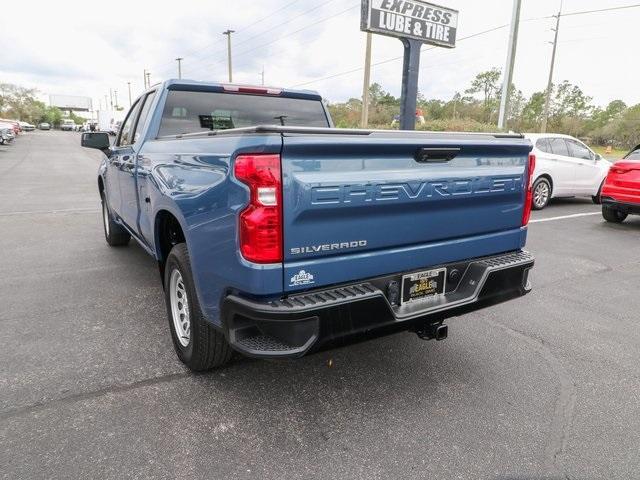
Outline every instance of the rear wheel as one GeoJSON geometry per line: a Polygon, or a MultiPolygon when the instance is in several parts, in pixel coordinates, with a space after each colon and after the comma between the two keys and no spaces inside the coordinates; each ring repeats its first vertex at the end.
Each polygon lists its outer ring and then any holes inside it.
{"type": "Polygon", "coordinates": [[[533,195],[532,206],[534,210],[541,210],[545,208],[548,204],[551,197],[551,185],[548,179],[541,177],[536,180],[533,186],[533,195]]]}
{"type": "Polygon", "coordinates": [[[104,193],[101,194],[102,202],[102,214],[105,239],[110,246],[124,246],[129,243],[131,236],[123,227],[114,221],[108,207],[104,193]]]}
{"type": "Polygon", "coordinates": [[[602,213],[603,217],[607,222],[616,223],[621,223],[627,218],[628,214],[618,211],[620,210],[606,206],[602,206],[602,213]]]}
{"type": "Polygon", "coordinates": [[[197,371],[207,370],[224,365],[229,361],[232,355],[232,351],[224,335],[213,327],[205,318],[199,307],[193,280],[189,256],[186,244],[180,243],[173,247],[167,259],[165,270],[165,298],[173,344],[179,359],[192,370],[197,371]]]}

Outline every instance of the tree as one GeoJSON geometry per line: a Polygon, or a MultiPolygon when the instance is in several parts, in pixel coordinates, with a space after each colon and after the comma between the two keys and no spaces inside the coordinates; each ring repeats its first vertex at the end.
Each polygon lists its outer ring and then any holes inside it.
{"type": "Polygon", "coordinates": [[[470,87],[464,92],[473,95],[480,93],[483,95],[483,102],[485,117],[485,121],[490,121],[493,112],[497,106],[496,98],[501,86],[500,83],[500,78],[501,74],[499,69],[493,68],[491,70],[479,73],[472,82],[470,87]]]}

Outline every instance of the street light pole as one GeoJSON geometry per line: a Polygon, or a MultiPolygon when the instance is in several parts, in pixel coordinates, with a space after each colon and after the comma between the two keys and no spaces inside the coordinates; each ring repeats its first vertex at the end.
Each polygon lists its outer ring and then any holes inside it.
{"type": "Polygon", "coordinates": [[[562,9],[562,2],[561,0],[560,9],[556,18],[556,23],[552,54],[548,82],[546,91],[544,113],[541,128],[541,133],[546,133],[547,129],[548,120],[551,96],[552,95],[553,77],[557,47],[560,21],[562,9]]]}
{"type": "Polygon", "coordinates": [[[229,29],[222,33],[227,36],[228,56],[228,77],[229,83],[233,83],[232,68],[232,61],[231,38],[231,34],[235,32],[235,31],[229,29]]]}
{"type": "Polygon", "coordinates": [[[110,90],[110,102],[111,110],[113,110],[114,103],[113,102],[113,92],[111,88],[110,90]]]}
{"type": "Polygon", "coordinates": [[[505,68],[499,114],[498,123],[498,128],[503,129],[506,124],[506,118],[508,111],[509,95],[513,78],[513,73],[515,61],[517,46],[519,25],[521,5],[521,0],[514,0],[513,10],[507,60],[505,68]]]}
{"type": "Polygon", "coordinates": [[[175,59],[177,61],[178,65],[178,79],[180,79],[182,78],[181,63],[181,61],[184,59],[181,57],[179,57],[175,59]]]}
{"type": "Polygon", "coordinates": [[[128,88],[128,97],[130,106],[130,108],[132,104],[131,89],[131,82],[127,82],[128,88]]]}
{"type": "Polygon", "coordinates": [[[146,78],[147,84],[147,88],[150,88],[151,86],[150,76],[150,72],[146,72],[146,78]]]}
{"type": "Polygon", "coordinates": [[[365,61],[364,79],[363,84],[362,105],[361,124],[361,128],[367,128],[368,124],[370,79],[371,63],[372,37],[372,32],[367,32],[366,40],[365,61]]]}
{"type": "Polygon", "coordinates": [[[148,89],[147,88],[147,73],[146,69],[144,69],[143,74],[143,80],[144,90],[148,89]]]}
{"type": "Polygon", "coordinates": [[[114,90],[115,105],[116,111],[118,108],[118,103],[117,94],[117,90],[114,90]]]}

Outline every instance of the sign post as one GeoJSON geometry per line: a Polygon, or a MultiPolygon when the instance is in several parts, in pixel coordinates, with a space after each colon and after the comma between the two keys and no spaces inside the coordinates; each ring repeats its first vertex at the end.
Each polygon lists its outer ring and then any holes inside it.
{"type": "Polygon", "coordinates": [[[361,30],[400,38],[404,47],[404,53],[401,98],[400,128],[404,130],[415,130],[415,125],[420,57],[420,50],[423,43],[449,48],[455,48],[458,19],[458,11],[442,7],[419,0],[362,0],[361,30]]]}

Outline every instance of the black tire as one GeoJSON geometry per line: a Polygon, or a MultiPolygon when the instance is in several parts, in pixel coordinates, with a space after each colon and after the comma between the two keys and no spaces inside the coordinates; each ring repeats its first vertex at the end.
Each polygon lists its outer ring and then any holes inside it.
{"type": "Polygon", "coordinates": [[[596,195],[591,197],[594,204],[599,205],[601,204],[601,194],[604,183],[604,180],[603,180],[596,195]]]}
{"type": "Polygon", "coordinates": [[[167,259],[164,272],[165,298],[170,330],[175,350],[179,359],[190,369],[194,371],[203,371],[222,366],[230,361],[233,352],[223,333],[215,329],[205,318],[200,309],[194,285],[189,256],[186,244],[180,243],[173,247],[167,259]],[[179,339],[171,302],[172,288],[171,282],[174,271],[177,271],[187,297],[187,305],[190,326],[187,345],[183,344],[179,339]]]}
{"type": "Polygon", "coordinates": [[[539,177],[534,183],[532,189],[533,193],[532,206],[533,210],[541,210],[545,208],[548,204],[550,200],[552,192],[551,182],[546,177],[539,177]],[[544,191],[546,188],[546,195],[544,195],[544,191]],[[537,193],[541,195],[537,196],[537,193]]]}
{"type": "Polygon", "coordinates": [[[102,204],[102,210],[103,226],[106,242],[113,247],[125,246],[129,243],[131,236],[123,227],[114,221],[108,207],[104,193],[101,194],[102,204]]]}
{"type": "Polygon", "coordinates": [[[627,218],[628,214],[621,212],[617,209],[606,206],[602,206],[602,213],[603,217],[607,222],[616,223],[621,223],[627,218]]]}

